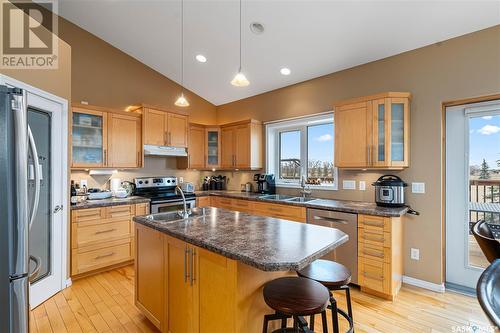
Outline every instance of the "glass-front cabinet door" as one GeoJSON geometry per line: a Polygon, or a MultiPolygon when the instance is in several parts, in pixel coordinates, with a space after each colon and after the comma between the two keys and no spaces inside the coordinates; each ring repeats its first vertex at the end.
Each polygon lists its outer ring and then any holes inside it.
{"type": "Polygon", "coordinates": [[[220,167],[220,129],[216,128],[206,128],[206,168],[216,168],[220,167]]]}
{"type": "Polygon", "coordinates": [[[409,104],[407,98],[384,98],[372,102],[373,110],[373,146],[372,159],[374,167],[406,167],[409,165],[408,160],[409,114],[409,104]]]}
{"type": "Polygon", "coordinates": [[[107,114],[103,112],[74,108],[72,114],[72,168],[83,167],[104,167],[107,163],[107,114]]]}

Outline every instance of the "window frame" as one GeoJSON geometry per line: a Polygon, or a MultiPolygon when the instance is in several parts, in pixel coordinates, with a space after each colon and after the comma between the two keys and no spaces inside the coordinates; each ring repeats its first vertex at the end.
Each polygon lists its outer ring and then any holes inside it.
{"type": "MultiPolygon", "coordinates": [[[[265,124],[266,130],[266,172],[274,174],[276,178],[276,186],[286,188],[300,188],[300,179],[303,175],[307,175],[308,163],[308,127],[317,125],[333,123],[333,126],[335,126],[334,122],[333,111],[329,111],[318,115],[309,116],[293,119],[270,122],[265,124]],[[280,178],[281,138],[281,133],[293,131],[300,131],[300,174],[298,180],[286,180],[280,178]]],[[[333,172],[334,182],[329,185],[310,185],[310,189],[327,190],[338,190],[338,169],[335,165],[335,158],[334,161],[334,168],[333,172]]]]}

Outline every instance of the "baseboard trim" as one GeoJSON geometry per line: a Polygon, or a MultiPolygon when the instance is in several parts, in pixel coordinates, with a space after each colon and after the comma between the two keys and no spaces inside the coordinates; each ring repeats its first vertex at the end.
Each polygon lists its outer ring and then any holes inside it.
{"type": "Polygon", "coordinates": [[[407,284],[426,289],[433,291],[442,293],[445,292],[445,285],[443,284],[437,284],[433,283],[423,280],[418,279],[403,275],[402,280],[402,282],[407,284]]]}
{"type": "Polygon", "coordinates": [[[72,284],[72,280],[73,279],[70,278],[66,279],[65,284],[66,285],[62,288],[64,289],[70,287],[72,284]]]}

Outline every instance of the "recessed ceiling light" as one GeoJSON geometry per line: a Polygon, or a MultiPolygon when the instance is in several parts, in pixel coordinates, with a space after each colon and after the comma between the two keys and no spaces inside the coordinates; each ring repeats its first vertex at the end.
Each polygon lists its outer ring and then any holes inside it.
{"type": "Polygon", "coordinates": [[[263,24],[256,22],[254,22],[250,24],[250,29],[253,33],[258,35],[263,33],[265,29],[264,28],[263,24]]]}
{"type": "Polygon", "coordinates": [[[207,59],[204,55],[198,54],[199,55],[195,55],[197,56],[195,57],[198,62],[204,63],[208,60],[207,59]]]}
{"type": "Polygon", "coordinates": [[[285,67],[280,69],[280,73],[283,75],[289,75],[291,72],[292,71],[288,68],[285,67]]]}

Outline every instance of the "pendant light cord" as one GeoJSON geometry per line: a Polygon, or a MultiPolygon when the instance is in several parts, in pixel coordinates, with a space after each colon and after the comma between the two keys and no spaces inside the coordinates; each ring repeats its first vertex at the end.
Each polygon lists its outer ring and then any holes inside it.
{"type": "Polygon", "coordinates": [[[184,12],[184,0],[181,0],[181,80],[182,94],[183,96],[184,88],[183,81],[184,61],[183,53],[184,51],[184,27],[183,22],[184,18],[183,14],[184,12]]]}
{"type": "Polygon", "coordinates": [[[241,66],[242,60],[241,62],[242,56],[242,0],[240,0],[239,3],[239,71],[237,72],[241,73],[241,66]]]}

